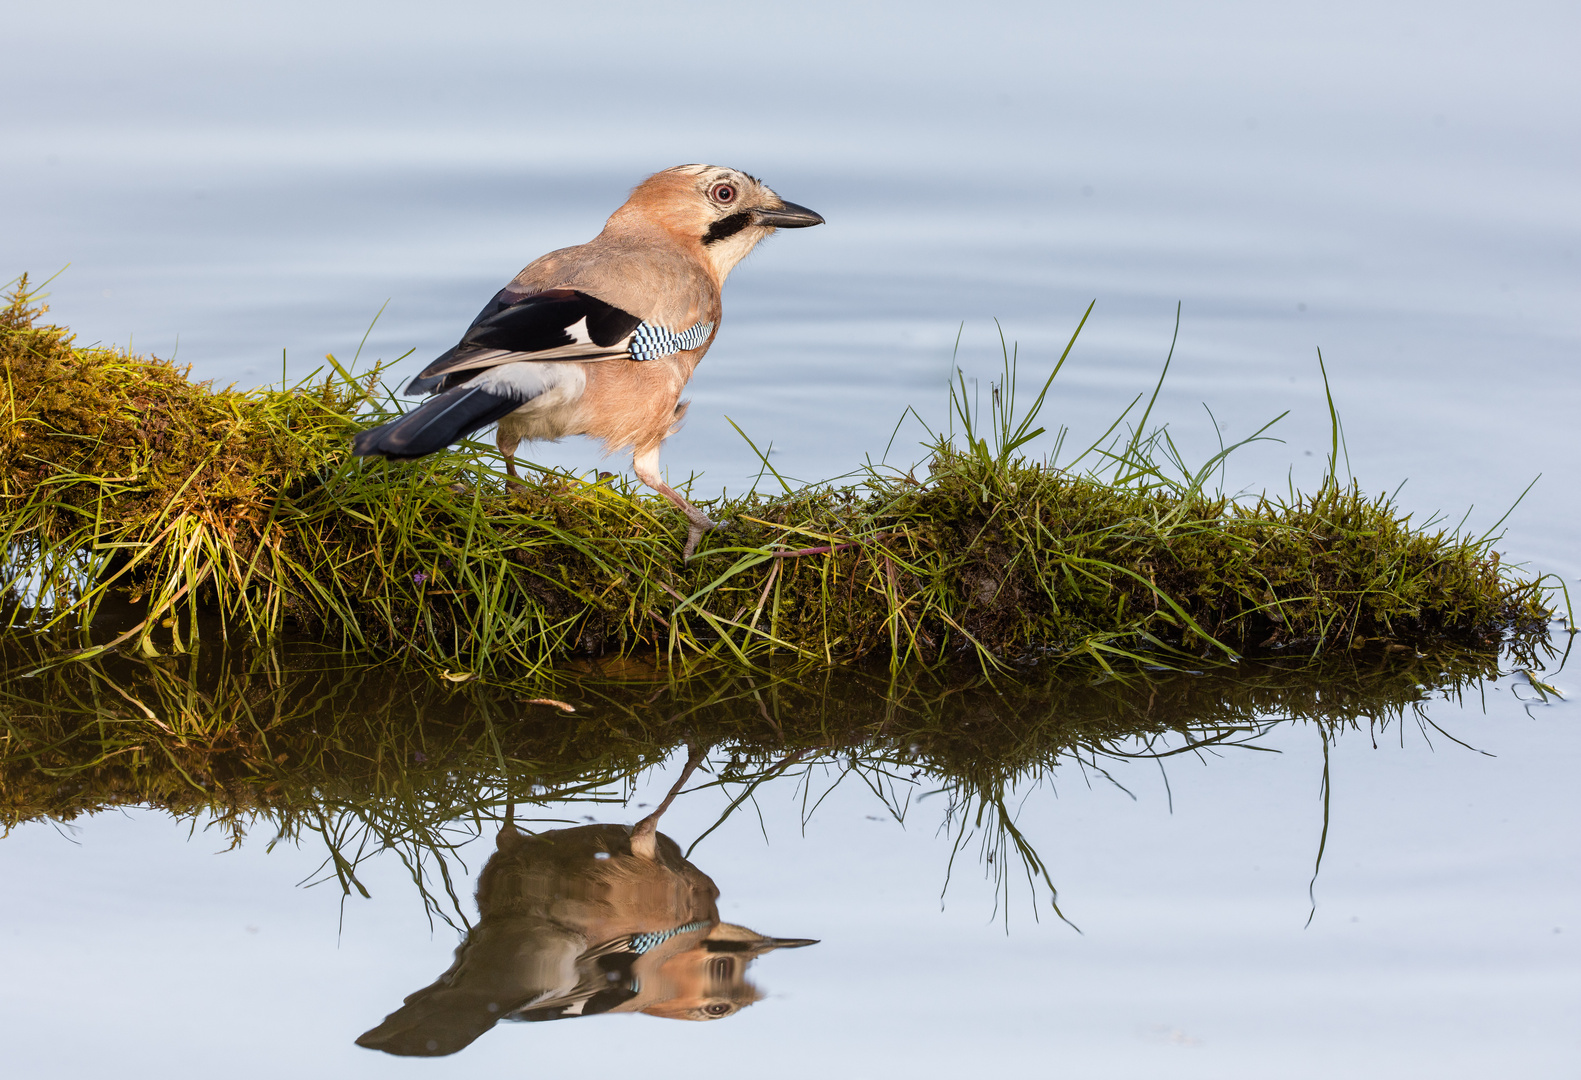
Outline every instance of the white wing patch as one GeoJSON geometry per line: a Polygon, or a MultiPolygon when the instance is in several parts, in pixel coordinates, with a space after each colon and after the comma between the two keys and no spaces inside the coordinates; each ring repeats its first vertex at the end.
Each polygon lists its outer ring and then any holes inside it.
{"type": "Polygon", "coordinates": [[[565,328],[565,332],[571,337],[574,344],[579,345],[588,345],[593,343],[585,316],[569,326],[565,328]]]}
{"type": "Polygon", "coordinates": [[[561,391],[554,398],[573,398],[579,396],[585,385],[585,375],[580,365],[547,363],[535,361],[502,363],[488,369],[470,381],[466,385],[500,396],[512,398],[525,404],[554,391],[561,391]]]}

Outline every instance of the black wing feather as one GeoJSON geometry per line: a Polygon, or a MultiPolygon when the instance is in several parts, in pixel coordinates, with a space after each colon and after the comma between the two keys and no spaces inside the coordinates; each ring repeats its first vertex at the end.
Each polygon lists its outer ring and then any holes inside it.
{"type": "Polygon", "coordinates": [[[643,320],[631,313],[585,294],[579,294],[599,309],[588,313],[587,322],[589,333],[595,345],[607,348],[621,341],[636,330],[643,320]]]}
{"type": "Polygon", "coordinates": [[[610,350],[629,337],[641,323],[641,318],[592,295],[573,289],[555,289],[524,296],[507,286],[488,303],[467,330],[460,343],[431,362],[405,389],[408,395],[444,390],[465,383],[491,362],[516,362],[534,359],[532,354],[572,346],[574,354],[553,357],[558,360],[600,360],[622,355],[610,350]],[[585,339],[579,339],[571,330],[585,320],[585,339]]]}
{"type": "Polygon", "coordinates": [[[529,353],[577,343],[567,329],[585,319],[589,335],[596,346],[609,347],[631,333],[641,321],[638,317],[588,294],[575,290],[563,289],[535,294],[480,316],[463,336],[462,344],[529,353]]]}

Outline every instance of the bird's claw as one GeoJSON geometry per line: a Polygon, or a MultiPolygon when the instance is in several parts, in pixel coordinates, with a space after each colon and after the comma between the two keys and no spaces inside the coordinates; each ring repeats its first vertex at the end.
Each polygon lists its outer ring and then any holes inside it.
{"type": "Polygon", "coordinates": [[[682,552],[684,562],[688,562],[692,559],[703,536],[707,531],[720,527],[720,523],[716,523],[700,513],[694,518],[689,517],[689,523],[688,538],[682,552]]]}

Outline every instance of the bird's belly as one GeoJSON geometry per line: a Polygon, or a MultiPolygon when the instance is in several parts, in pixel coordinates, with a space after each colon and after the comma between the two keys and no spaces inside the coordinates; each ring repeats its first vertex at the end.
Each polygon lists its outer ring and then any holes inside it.
{"type": "Polygon", "coordinates": [[[498,426],[502,440],[552,440],[583,432],[582,397],[585,384],[580,365],[563,365],[571,370],[554,382],[543,392],[501,419],[498,426]]]}
{"type": "Polygon", "coordinates": [[[579,411],[572,403],[562,403],[557,406],[552,403],[547,405],[535,401],[523,406],[499,421],[500,434],[522,441],[541,440],[556,440],[567,435],[580,434],[579,411]]]}

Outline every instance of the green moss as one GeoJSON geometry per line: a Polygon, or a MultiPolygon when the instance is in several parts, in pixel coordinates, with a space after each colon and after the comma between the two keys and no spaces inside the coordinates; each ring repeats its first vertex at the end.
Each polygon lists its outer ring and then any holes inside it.
{"type": "Polygon", "coordinates": [[[504,678],[521,678],[572,655],[617,652],[762,663],[777,655],[806,667],[886,656],[892,664],[935,663],[964,651],[989,669],[1030,657],[1187,665],[1285,649],[1314,655],[1379,639],[1415,647],[1441,639],[1493,651],[1508,634],[1529,650],[1547,634],[1544,583],[1511,574],[1487,540],[1419,529],[1388,500],[1331,480],[1313,494],[1235,502],[1203,491],[1216,462],[1178,482],[1164,477],[1174,447],[1159,433],[1136,432],[1096,450],[1105,467],[1080,472],[1018,457],[1043,398],[1015,416],[1013,359],[995,390],[989,443],[958,396],[963,438],[938,437],[922,475],[871,472],[859,487],[817,486],[711,504],[733,526],[709,536],[699,559],[680,562],[684,523],[665,503],[614,478],[595,482],[547,471],[523,493],[508,493],[477,443],[404,465],[350,458],[351,431],[390,415],[373,397],[378,371],[356,380],[333,361],[323,379],[286,389],[214,390],[166,362],[76,345],[64,329],[43,324],[23,282],[0,317],[4,429],[0,434],[0,597],[13,633],[78,634],[83,658],[113,644],[149,653],[192,650],[201,630],[266,640],[295,631],[351,647],[504,678]]]}
{"type": "MultiPolygon", "coordinates": [[[[227,523],[239,537],[261,522],[281,487],[322,465],[354,425],[351,415],[363,394],[332,380],[307,391],[288,394],[245,393],[190,381],[185,368],[103,347],[78,348],[66,329],[37,323],[48,307],[29,305],[25,277],[0,313],[0,412],[8,421],[0,431],[0,456],[7,464],[0,476],[0,495],[9,509],[41,487],[48,487],[57,505],[90,516],[107,496],[114,500],[112,527],[139,526],[179,514],[199,514],[227,523]]],[[[69,516],[54,523],[69,533],[69,516]]]]}

